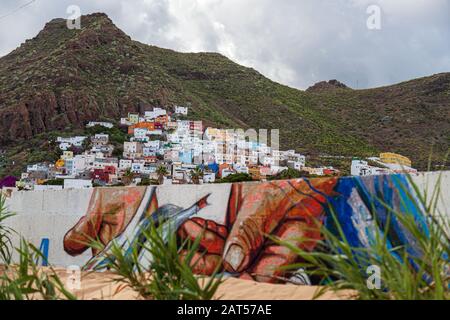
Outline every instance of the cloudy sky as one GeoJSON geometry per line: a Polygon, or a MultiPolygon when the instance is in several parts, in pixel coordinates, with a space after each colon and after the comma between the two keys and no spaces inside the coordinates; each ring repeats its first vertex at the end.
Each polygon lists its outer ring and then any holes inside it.
{"type": "Polygon", "coordinates": [[[68,17],[67,8],[71,5],[79,5],[82,14],[105,11],[116,24],[133,38],[142,42],[185,52],[214,51],[219,52],[239,63],[256,69],[273,80],[302,89],[322,80],[337,79],[354,88],[376,87],[436,73],[450,71],[450,0],[78,0],[0,0],[0,56],[3,56],[40,31],[46,22],[55,17],[68,17]],[[368,20],[371,27],[380,22],[381,29],[368,29],[368,20]],[[376,14],[376,5],[380,10],[380,20],[376,14]]]}

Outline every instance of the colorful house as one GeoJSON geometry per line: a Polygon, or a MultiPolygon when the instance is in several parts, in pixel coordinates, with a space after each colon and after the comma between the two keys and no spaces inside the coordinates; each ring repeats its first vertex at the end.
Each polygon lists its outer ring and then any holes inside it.
{"type": "Polygon", "coordinates": [[[15,177],[11,176],[8,176],[3,179],[0,180],[0,189],[5,188],[12,188],[16,186],[16,182],[19,180],[15,177]]]}
{"type": "Polygon", "coordinates": [[[74,155],[73,151],[63,151],[63,153],[60,158],[62,160],[70,159],[74,157],[74,155]]]}
{"type": "Polygon", "coordinates": [[[407,167],[412,167],[412,163],[410,159],[404,156],[398,154],[392,153],[381,153],[380,156],[380,160],[382,163],[391,164],[395,164],[407,167]]]}
{"type": "Polygon", "coordinates": [[[111,183],[112,179],[113,178],[111,177],[116,175],[116,168],[113,166],[105,166],[105,168],[103,169],[94,169],[92,173],[91,177],[93,180],[100,181],[106,183],[106,184],[111,183]]]}
{"type": "Polygon", "coordinates": [[[261,172],[260,168],[257,166],[251,166],[253,167],[249,167],[248,171],[251,176],[254,180],[260,180],[262,179],[261,172]]]}
{"type": "Polygon", "coordinates": [[[163,126],[167,124],[169,121],[169,116],[167,115],[161,115],[155,118],[155,122],[158,123],[162,124],[163,126]]]}
{"type": "Polygon", "coordinates": [[[129,113],[128,116],[128,120],[130,123],[135,124],[139,123],[139,114],[137,113],[129,113]]]}
{"type": "Polygon", "coordinates": [[[128,134],[130,135],[134,135],[134,133],[135,129],[139,128],[140,129],[147,129],[148,131],[152,131],[156,130],[155,123],[153,122],[142,122],[135,124],[128,127],[128,134]]]}
{"type": "Polygon", "coordinates": [[[218,177],[220,178],[224,178],[229,175],[235,173],[231,165],[224,163],[219,165],[218,177]]]}
{"type": "Polygon", "coordinates": [[[188,107],[179,106],[175,106],[175,111],[174,109],[175,114],[179,114],[184,115],[186,116],[188,113],[188,107]]]}

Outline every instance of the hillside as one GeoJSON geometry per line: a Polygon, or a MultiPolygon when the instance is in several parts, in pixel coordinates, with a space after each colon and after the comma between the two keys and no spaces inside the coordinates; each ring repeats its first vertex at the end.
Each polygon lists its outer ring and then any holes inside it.
{"type": "Polygon", "coordinates": [[[88,120],[115,120],[131,111],[144,111],[156,106],[166,108],[174,104],[191,104],[190,118],[204,120],[207,124],[229,128],[280,128],[282,148],[293,148],[310,155],[326,154],[353,156],[373,155],[380,151],[395,151],[411,157],[421,169],[426,167],[432,143],[434,160],[442,160],[450,146],[450,74],[441,74],[388,87],[366,90],[353,90],[335,81],[331,81],[305,92],[275,83],[254,70],[239,65],[217,53],[181,53],[136,42],[116,27],[106,15],[98,13],[82,17],[82,30],[68,30],[64,19],[56,19],[49,22],[39,34],[0,60],[0,149],[6,153],[0,174],[15,173],[26,163],[45,159],[47,153],[54,158],[54,151],[49,139],[58,133],[79,133],[88,120]]]}

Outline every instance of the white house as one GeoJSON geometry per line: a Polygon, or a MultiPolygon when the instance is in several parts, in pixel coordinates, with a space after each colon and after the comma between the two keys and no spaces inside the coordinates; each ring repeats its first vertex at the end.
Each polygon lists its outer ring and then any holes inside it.
{"type": "Polygon", "coordinates": [[[215,181],[215,177],[216,179],[215,173],[205,172],[203,175],[203,183],[214,183],[215,181]]]}
{"type": "Polygon", "coordinates": [[[108,144],[109,140],[109,135],[107,134],[99,133],[101,134],[96,134],[92,137],[91,138],[91,142],[95,145],[104,145],[108,144]]]}
{"type": "Polygon", "coordinates": [[[155,165],[151,164],[144,164],[141,172],[148,175],[155,174],[157,170],[157,167],[155,165]]]}
{"type": "Polygon", "coordinates": [[[146,128],[135,128],[134,131],[134,137],[138,139],[142,139],[146,138],[148,131],[148,129],[146,128]]]}
{"type": "Polygon", "coordinates": [[[148,129],[144,128],[135,128],[134,131],[134,137],[133,141],[146,142],[150,141],[149,140],[148,133],[149,133],[148,129]]]}
{"type": "Polygon", "coordinates": [[[93,168],[95,160],[98,158],[103,158],[103,153],[99,152],[100,153],[90,153],[86,152],[81,155],[80,156],[84,157],[86,162],[86,169],[89,170],[93,168]]]}
{"type": "Polygon", "coordinates": [[[175,106],[175,114],[188,115],[188,107],[179,106],[175,106]]]}
{"type": "Polygon", "coordinates": [[[49,167],[47,164],[43,163],[37,163],[39,164],[28,165],[27,168],[27,173],[36,172],[47,172],[49,171],[49,167]]]}
{"type": "Polygon", "coordinates": [[[179,161],[179,151],[175,150],[169,150],[165,152],[164,156],[164,160],[166,161],[170,161],[174,162],[179,161]]]}
{"type": "Polygon", "coordinates": [[[73,137],[67,137],[69,138],[61,137],[57,137],[57,143],[59,143],[60,147],[61,150],[65,151],[72,146],[78,147],[82,147],[84,142],[86,138],[85,136],[77,136],[73,137]]]}
{"type": "Polygon", "coordinates": [[[152,148],[150,149],[156,150],[160,149],[161,145],[161,141],[159,140],[153,140],[155,141],[150,141],[146,143],[145,142],[145,147],[152,148]]]}
{"type": "Polygon", "coordinates": [[[67,151],[71,146],[72,148],[72,144],[65,142],[63,142],[59,144],[59,148],[64,151],[67,151]]]}
{"type": "Polygon", "coordinates": [[[276,164],[275,158],[270,156],[262,156],[261,159],[262,165],[265,166],[266,166],[270,167],[276,164]]]}
{"type": "Polygon", "coordinates": [[[258,153],[254,151],[252,151],[250,155],[248,157],[248,164],[251,165],[257,165],[258,163],[258,158],[259,160],[258,153]]]}
{"type": "Polygon", "coordinates": [[[235,171],[231,169],[227,168],[223,168],[225,169],[222,169],[221,173],[221,177],[224,178],[225,178],[230,175],[235,174],[235,171]]]}
{"type": "Polygon", "coordinates": [[[121,118],[120,120],[120,124],[124,126],[130,126],[134,123],[131,123],[128,118],[121,118]]]}
{"type": "Polygon", "coordinates": [[[144,147],[143,150],[143,156],[146,157],[156,156],[156,151],[152,148],[148,147],[144,147]]]}
{"type": "Polygon", "coordinates": [[[101,159],[96,159],[93,166],[93,169],[104,169],[107,167],[114,167],[117,171],[118,167],[118,163],[119,163],[117,158],[105,158],[101,159]]]}
{"type": "Polygon", "coordinates": [[[263,154],[270,154],[271,152],[271,147],[270,147],[265,144],[260,144],[258,147],[258,151],[263,154]]]}
{"type": "Polygon", "coordinates": [[[162,135],[163,133],[163,131],[161,130],[151,130],[153,131],[149,131],[146,133],[150,136],[155,136],[162,135]]]}
{"type": "Polygon", "coordinates": [[[146,111],[145,114],[145,119],[148,120],[153,120],[158,117],[161,116],[167,115],[167,111],[165,109],[159,108],[154,108],[153,111],[146,111]]]}
{"type": "Polygon", "coordinates": [[[87,166],[85,157],[81,155],[78,155],[73,158],[69,159],[66,159],[64,165],[66,169],[68,175],[75,176],[80,173],[86,170],[87,166]]]}
{"type": "Polygon", "coordinates": [[[300,163],[301,168],[306,166],[306,157],[303,155],[297,153],[293,150],[290,150],[283,153],[283,158],[286,160],[300,163]]]}
{"type": "Polygon", "coordinates": [[[288,162],[287,160],[287,166],[296,170],[301,171],[305,166],[305,162],[293,161],[289,160],[288,162]]]}
{"type": "Polygon", "coordinates": [[[249,174],[249,168],[247,166],[243,165],[236,165],[233,167],[237,173],[240,173],[249,174]]]}
{"type": "Polygon", "coordinates": [[[407,166],[396,163],[385,163],[380,160],[380,158],[374,157],[372,157],[367,159],[372,160],[372,161],[379,164],[387,169],[391,173],[400,173],[415,174],[418,172],[417,169],[407,166]]]}
{"type": "Polygon", "coordinates": [[[177,120],[177,131],[180,132],[185,131],[189,131],[190,129],[190,127],[191,121],[185,120],[177,120]]]}
{"type": "Polygon", "coordinates": [[[272,175],[276,175],[281,172],[287,169],[288,169],[288,167],[278,166],[271,166],[271,173],[272,175]]]}
{"type": "Polygon", "coordinates": [[[108,122],[98,122],[93,121],[89,122],[86,126],[88,128],[94,127],[96,126],[100,126],[111,129],[114,125],[112,123],[108,122]]]}
{"type": "Polygon", "coordinates": [[[132,162],[131,171],[134,173],[139,174],[143,171],[144,165],[143,163],[139,162],[134,162],[133,164],[132,162]]]}
{"type": "Polygon", "coordinates": [[[123,157],[126,158],[133,159],[142,157],[142,144],[139,142],[124,142],[124,148],[123,157]]]}
{"type": "Polygon", "coordinates": [[[131,160],[125,159],[121,159],[119,162],[119,170],[121,171],[125,171],[129,169],[131,169],[133,161],[131,160]]]}
{"type": "Polygon", "coordinates": [[[368,165],[368,162],[363,160],[353,160],[351,166],[351,175],[354,176],[360,176],[379,175],[389,173],[389,170],[368,165]]]}

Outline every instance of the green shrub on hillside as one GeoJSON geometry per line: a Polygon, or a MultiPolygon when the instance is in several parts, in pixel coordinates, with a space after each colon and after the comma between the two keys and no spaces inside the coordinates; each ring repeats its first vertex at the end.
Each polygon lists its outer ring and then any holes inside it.
{"type": "Polygon", "coordinates": [[[252,179],[251,175],[244,173],[237,173],[235,174],[231,174],[224,178],[216,180],[216,183],[231,183],[244,182],[248,182],[253,181],[253,177],[252,179]]]}

